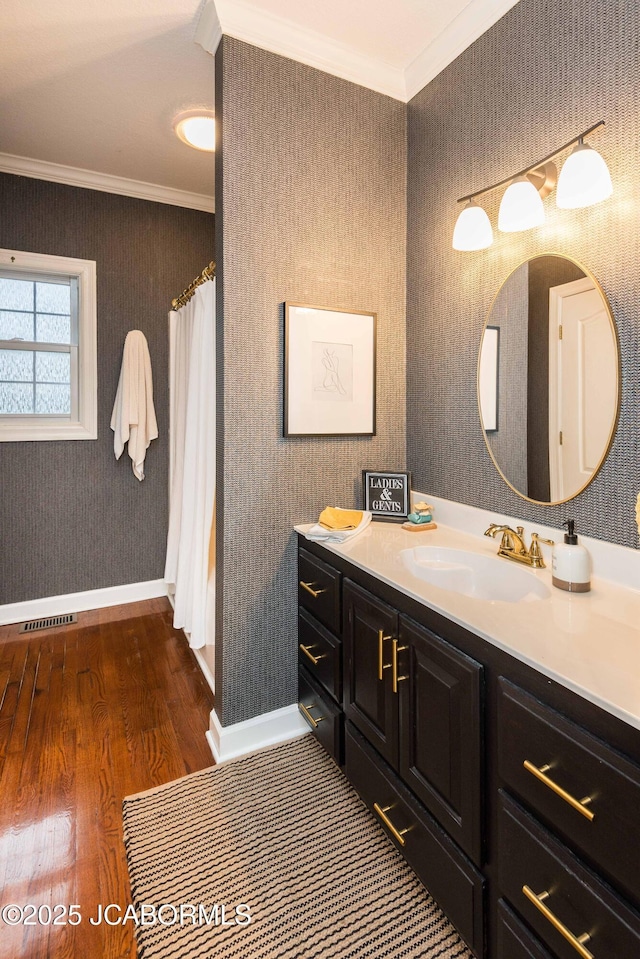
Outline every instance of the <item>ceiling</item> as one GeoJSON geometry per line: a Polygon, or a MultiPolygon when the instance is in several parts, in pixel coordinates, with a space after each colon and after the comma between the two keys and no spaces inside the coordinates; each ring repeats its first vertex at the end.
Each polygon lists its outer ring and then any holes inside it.
{"type": "Polygon", "coordinates": [[[202,107],[213,109],[213,54],[221,32],[304,62],[406,102],[518,0],[394,0],[393,6],[383,0],[248,0],[94,0],[23,0],[2,6],[3,55],[0,59],[0,170],[71,183],[203,209],[213,209],[213,155],[190,149],[173,134],[172,119],[180,111],[202,107]]]}

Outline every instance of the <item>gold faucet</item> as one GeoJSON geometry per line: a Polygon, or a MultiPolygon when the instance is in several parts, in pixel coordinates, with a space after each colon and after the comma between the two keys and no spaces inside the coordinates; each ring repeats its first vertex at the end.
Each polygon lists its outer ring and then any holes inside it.
{"type": "Polygon", "coordinates": [[[495,537],[499,533],[503,533],[497,556],[503,556],[510,559],[538,569],[546,566],[540,547],[540,542],[550,545],[554,544],[552,540],[542,538],[536,533],[532,533],[529,549],[526,548],[523,538],[524,534],[524,527],[518,526],[515,531],[510,526],[491,523],[489,527],[485,532],[485,536],[495,537]]]}

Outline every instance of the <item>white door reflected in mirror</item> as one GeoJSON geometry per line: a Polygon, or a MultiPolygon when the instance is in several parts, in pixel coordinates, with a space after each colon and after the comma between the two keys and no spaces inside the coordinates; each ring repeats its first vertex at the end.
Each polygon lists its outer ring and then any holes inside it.
{"type": "Polygon", "coordinates": [[[550,495],[552,500],[562,500],[589,482],[608,443],[617,403],[617,360],[614,334],[600,295],[592,281],[586,278],[551,288],[549,311],[549,407],[550,495]]]}
{"type": "Polygon", "coordinates": [[[531,258],[518,266],[506,279],[495,298],[486,321],[479,352],[477,378],[479,412],[485,440],[490,456],[505,482],[522,497],[542,504],[558,503],[573,498],[589,484],[605,460],[614,432],[619,404],[619,360],[617,336],[611,310],[595,278],[575,260],[554,254],[545,254],[531,258]]]}

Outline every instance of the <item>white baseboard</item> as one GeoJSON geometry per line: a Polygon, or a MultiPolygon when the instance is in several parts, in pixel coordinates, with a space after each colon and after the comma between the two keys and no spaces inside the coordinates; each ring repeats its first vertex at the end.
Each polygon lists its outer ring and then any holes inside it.
{"type": "Polygon", "coordinates": [[[309,732],[309,727],[300,714],[297,704],[292,705],[225,727],[221,726],[216,711],[212,710],[210,718],[210,727],[207,738],[215,760],[219,764],[265,747],[298,737],[309,732]]]}
{"type": "MultiPolygon", "coordinates": [[[[191,648],[194,654],[200,668],[212,692],[215,694],[215,678],[204,656],[202,655],[201,648],[191,648]]],[[[183,630],[188,640],[188,634],[183,630]]]]}
{"type": "Polygon", "coordinates": [[[68,613],[79,612],[167,596],[167,585],[165,581],[159,580],[136,583],[43,598],[0,606],[0,625],[4,625],[68,613]]]}
{"type": "Polygon", "coordinates": [[[216,754],[214,740],[210,730],[206,730],[205,737],[210,748],[213,757],[215,762],[216,754]]]}

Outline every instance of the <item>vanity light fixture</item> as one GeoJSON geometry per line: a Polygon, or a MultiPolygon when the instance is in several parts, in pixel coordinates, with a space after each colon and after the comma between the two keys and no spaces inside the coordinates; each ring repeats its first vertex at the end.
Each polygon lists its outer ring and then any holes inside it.
{"type": "Polygon", "coordinates": [[[500,203],[498,219],[498,228],[504,232],[517,232],[526,230],[543,224],[545,219],[544,209],[541,196],[533,182],[524,175],[514,179],[505,192],[500,203]]]}
{"type": "Polygon", "coordinates": [[[215,148],[215,122],[213,112],[201,109],[185,111],[174,118],[173,127],[176,134],[184,143],[196,149],[207,152],[213,152],[215,148]]]}
{"type": "Polygon", "coordinates": [[[467,202],[456,222],[452,243],[454,250],[473,251],[487,248],[492,243],[493,233],[487,213],[475,201],[477,197],[509,184],[500,204],[497,227],[504,232],[518,232],[544,224],[544,209],[542,201],[557,186],[557,206],[561,208],[575,208],[588,206],[605,199],[612,194],[611,178],[606,164],[601,155],[584,142],[584,138],[605,124],[600,121],[534,164],[492,185],[460,198],[457,203],[467,202]],[[558,179],[556,164],[551,159],[575,144],[574,149],[565,162],[558,179]]]}
{"type": "Polygon", "coordinates": [[[581,208],[598,203],[612,195],[613,190],[611,178],[607,164],[599,153],[583,141],[583,137],[580,137],[577,144],[563,165],[557,187],[556,202],[558,207],[564,209],[581,208]]]}
{"type": "Polygon", "coordinates": [[[455,226],[453,237],[453,248],[462,251],[474,251],[487,248],[493,243],[493,232],[490,220],[485,210],[471,198],[459,216],[455,226]]]}

